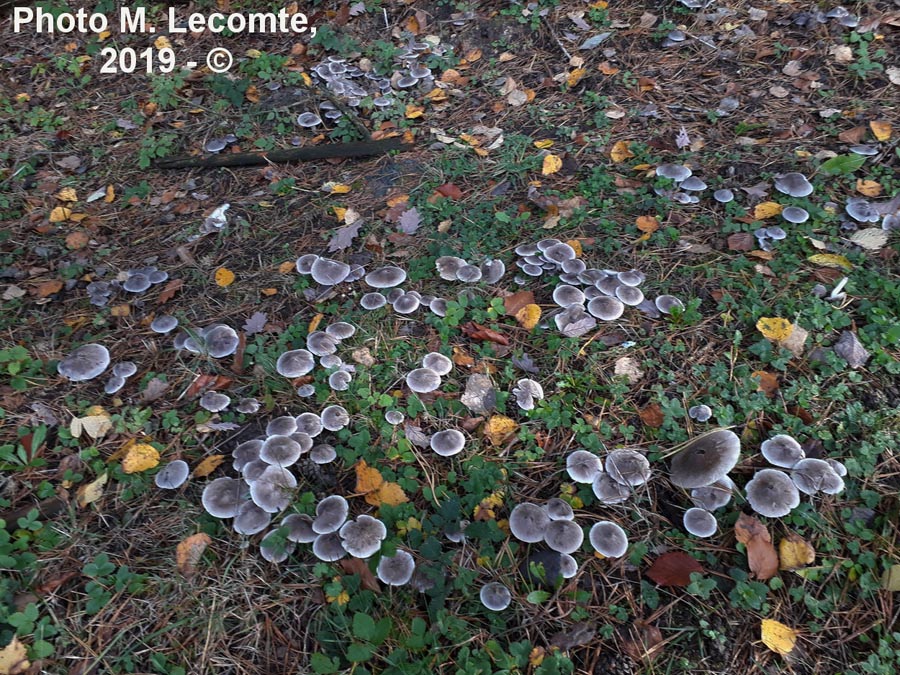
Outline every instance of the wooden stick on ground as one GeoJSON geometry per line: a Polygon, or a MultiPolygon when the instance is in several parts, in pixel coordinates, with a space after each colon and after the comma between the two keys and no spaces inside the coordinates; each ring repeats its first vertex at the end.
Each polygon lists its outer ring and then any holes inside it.
{"type": "Polygon", "coordinates": [[[185,156],[162,159],[154,163],[156,169],[178,169],[196,167],[226,167],[259,166],[275,163],[286,163],[333,158],[350,158],[374,156],[393,151],[406,151],[412,149],[413,145],[404,142],[401,137],[393,137],[386,140],[328,144],[308,147],[286,149],[257,153],[237,153],[206,156],[185,156]]]}

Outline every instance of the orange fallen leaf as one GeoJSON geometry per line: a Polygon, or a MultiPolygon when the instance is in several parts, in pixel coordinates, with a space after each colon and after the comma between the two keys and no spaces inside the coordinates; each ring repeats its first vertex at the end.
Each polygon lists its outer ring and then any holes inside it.
{"type": "Polygon", "coordinates": [[[529,304],[521,308],[515,315],[515,317],[522,327],[528,330],[532,330],[536,326],[540,319],[542,311],[538,305],[534,304],[529,304]]]}
{"type": "Polygon", "coordinates": [[[195,468],[193,472],[193,477],[204,477],[210,474],[223,463],[226,455],[211,455],[202,460],[195,468]]]}
{"type": "Polygon", "coordinates": [[[874,180],[868,180],[858,179],[856,185],[856,190],[862,194],[869,197],[878,197],[882,192],[882,185],[878,182],[874,180]]]}
{"type": "Polygon", "coordinates": [[[758,580],[766,580],[776,575],[779,568],[779,558],[771,539],[771,535],[765,525],[756,517],[741,513],[734,527],[735,538],[746,546],[749,567],[758,580]]]}
{"type": "Polygon", "coordinates": [[[751,376],[758,380],[757,390],[766,393],[769,397],[773,397],[779,388],[779,383],[778,374],[760,370],[752,372],[751,376]]]}
{"type": "Polygon", "coordinates": [[[177,291],[183,287],[183,280],[179,279],[170,279],[166,285],[160,293],[158,300],[158,304],[164,304],[173,298],[177,291]]]}
{"type": "Polygon", "coordinates": [[[755,205],[753,217],[758,220],[761,220],[773,217],[780,214],[783,209],[782,205],[775,202],[768,201],[755,205]]]}
{"type": "Polygon", "coordinates": [[[610,151],[610,157],[614,163],[619,163],[624,161],[627,159],[634,157],[634,153],[629,149],[629,141],[620,140],[613,145],[610,151]]]}
{"type": "Polygon", "coordinates": [[[869,125],[873,134],[878,141],[886,141],[890,139],[892,132],[892,127],[891,123],[885,120],[872,120],[869,125]]]}
{"type": "Polygon", "coordinates": [[[637,228],[642,232],[650,234],[657,231],[660,225],[658,220],[655,216],[643,215],[637,218],[636,221],[637,228]]]}
{"type": "Polygon", "coordinates": [[[513,316],[517,315],[520,310],[526,306],[535,303],[534,292],[527,290],[523,290],[512,294],[503,298],[504,308],[507,315],[513,316]]]}
{"type": "Polygon", "coordinates": [[[49,281],[43,282],[36,287],[36,291],[39,298],[45,298],[58,292],[63,288],[63,282],[59,280],[53,280],[49,281]]]}
{"type": "Polygon", "coordinates": [[[68,248],[72,250],[77,250],[85,248],[89,242],[89,238],[88,234],[81,230],[76,230],[68,234],[65,241],[68,248]]]}
{"type": "Polygon", "coordinates": [[[214,278],[217,286],[226,287],[232,284],[235,280],[235,274],[227,268],[221,267],[216,270],[214,278]]]}
{"type": "Polygon", "coordinates": [[[126,317],[130,315],[131,309],[129,304],[125,303],[121,304],[115,305],[110,308],[110,312],[111,316],[120,317],[126,317]]]}
{"type": "Polygon", "coordinates": [[[196,567],[206,549],[212,542],[211,537],[205,533],[197,533],[186,538],[176,546],[176,565],[179,572],[187,579],[192,578],[196,572],[196,567]]]}
{"type": "Polygon", "coordinates": [[[664,416],[661,408],[658,403],[651,403],[640,411],[639,415],[644,424],[652,428],[657,428],[661,427],[664,421],[664,416]]]}

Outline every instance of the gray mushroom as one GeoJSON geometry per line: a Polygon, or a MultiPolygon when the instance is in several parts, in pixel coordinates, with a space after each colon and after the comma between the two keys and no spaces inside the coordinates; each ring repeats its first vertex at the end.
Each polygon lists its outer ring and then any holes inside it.
{"type": "Polygon", "coordinates": [[[778,467],[791,468],[805,457],[805,453],[800,443],[790,436],[785,434],[779,434],[761,443],[761,451],[765,459],[771,464],[778,467]]]}
{"type": "Polygon", "coordinates": [[[306,342],[307,349],[313,354],[320,357],[336,353],[339,341],[335,338],[323,331],[312,331],[307,337],[306,342]]]}
{"type": "Polygon", "coordinates": [[[462,451],[465,444],[465,437],[463,433],[455,428],[439,431],[432,435],[429,443],[432,450],[437,454],[441,456],[447,457],[455,455],[462,451]]]}
{"type": "Polygon", "coordinates": [[[162,314],[154,318],[150,325],[150,329],[154,332],[160,334],[165,334],[175,329],[179,325],[179,320],[174,316],[162,314]]]}
{"type": "Polygon", "coordinates": [[[734,200],[734,194],[732,190],[725,188],[716,190],[713,194],[715,200],[720,203],[728,203],[734,200]]]}
{"type": "Polygon", "coordinates": [[[855,197],[848,200],[845,206],[846,213],[859,222],[876,222],[881,219],[881,214],[878,209],[864,198],[855,197]]]}
{"type": "Polygon", "coordinates": [[[342,406],[336,405],[331,405],[322,410],[321,415],[322,426],[327,430],[332,431],[337,431],[346,427],[350,420],[348,412],[342,406]]]}
{"type": "Polygon", "coordinates": [[[654,302],[655,305],[659,311],[665,314],[671,314],[673,310],[677,308],[678,310],[683,311],[685,307],[682,301],[676,297],[671,295],[665,295],[665,294],[657,297],[654,302]]]}
{"type": "Polygon", "coordinates": [[[312,128],[322,123],[321,118],[315,113],[307,111],[300,114],[297,118],[297,124],[302,127],[307,128],[312,128]]]}
{"type": "Polygon", "coordinates": [[[349,389],[349,386],[352,380],[352,375],[348,372],[343,370],[339,370],[329,375],[328,379],[329,387],[334,391],[345,391],[349,389]]]}
{"type": "Polygon", "coordinates": [[[457,271],[468,263],[464,259],[454,256],[441,256],[435,260],[435,265],[441,279],[448,281],[453,281],[457,280],[457,271]]]}
{"type": "Polygon", "coordinates": [[[577,257],[574,249],[568,243],[558,242],[543,250],[543,254],[546,259],[561,266],[566,260],[571,260],[577,257]]]}
{"type": "Polygon", "coordinates": [[[325,330],[326,334],[335,339],[342,341],[350,338],[355,334],[357,329],[354,325],[344,321],[338,321],[327,326],[325,330]]]}
{"type": "Polygon", "coordinates": [[[110,356],[107,348],[100,344],[93,343],[80,346],[59,362],[57,368],[58,373],[72,381],[87,381],[95,378],[104,372],[110,363],[110,356]]]}
{"type": "Polygon", "coordinates": [[[321,500],[316,507],[316,517],[312,523],[312,528],[315,533],[320,534],[336,533],[345,522],[349,513],[349,505],[345,498],[339,495],[331,495],[321,500]]]}
{"type": "Polygon", "coordinates": [[[829,494],[837,494],[844,490],[844,482],[827,461],[821,459],[805,458],[798,461],[792,468],[791,479],[798,489],[806,494],[813,495],[819,491],[829,494]]]}
{"type": "Polygon", "coordinates": [[[737,463],[740,453],[740,439],[734,432],[724,429],[718,429],[690,440],[672,459],[670,479],[673,484],[685,488],[703,487],[722,479],[737,463]]]}
{"type": "Polygon", "coordinates": [[[157,487],[164,489],[176,489],[185,483],[189,475],[190,471],[188,464],[182,460],[175,460],[170,462],[157,473],[154,480],[157,487]]]}
{"type": "Polygon", "coordinates": [[[520,541],[527,543],[536,543],[542,541],[546,530],[551,521],[549,516],[545,510],[536,504],[524,502],[515,506],[509,515],[509,527],[512,534],[520,541]]]}
{"type": "Polygon", "coordinates": [[[250,496],[253,502],[269,513],[273,513],[283,510],[289,506],[293,498],[292,491],[297,485],[297,479],[288,469],[273,465],[267,467],[257,479],[250,484],[250,496]]]}
{"type": "Polygon", "coordinates": [[[377,292],[371,292],[363,295],[360,299],[360,304],[365,310],[370,311],[381,308],[387,304],[385,296],[377,292]]]}
{"type": "Polygon", "coordinates": [[[537,381],[526,378],[518,380],[517,385],[512,391],[513,395],[515,396],[518,407],[523,410],[533,410],[535,406],[535,402],[544,399],[544,392],[542,386],[537,381]]]}
{"type": "Polygon", "coordinates": [[[320,257],[313,264],[311,270],[311,274],[314,281],[324,286],[333,286],[342,283],[350,273],[350,265],[336,260],[320,257]]]}
{"type": "Polygon", "coordinates": [[[222,358],[234,354],[240,342],[239,337],[234,329],[229,326],[223,325],[217,325],[207,329],[201,333],[206,353],[213,358],[222,358]]]}
{"type": "Polygon", "coordinates": [[[628,286],[623,284],[617,287],[615,291],[615,295],[623,304],[630,306],[636,306],[640,304],[644,301],[644,294],[638,287],[628,286]]]}
{"type": "Polygon", "coordinates": [[[281,521],[281,527],[288,527],[287,540],[297,543],[313,543],[319,535],[313,531],[312,526],[313,519],[308,515],[304,514],[290,514],[281,521]]]}
{"type": "Polygon", "coordinates": [[[207,152],[213,153],[217,153],[224,149],[227,145],[226,141],[221,138],[215,138],[208,140],[204,147],[207,152]]]}
{"type": "Polygon", "coordinates": [[[614,321],[621,317],[624,312],[625,304],[615,297],[611,297],[606,295],[601,295],[590,300],[587,306],[587,311],[593,316],[604,321],[614,321]]]}
{"type": "Polygon", "coordinates": [[[545,504],[545,509],[551,521],[552,520],[574,520],[574,512],[571,505],[561,498],[552,498],[545,504]]]}
{"type": "Polygon", "coordinates": [[[570,554],[561,554],[559,561],[559,574],[565,579],[573,578],[577,574],[578,568],[577,562],[570,554]]]}
{"type": "Polygon", "coordinates": [[[775,180],[775,187],[778,191],[793,197],[804,197],[810,195],[813,191],[813,186],[802,173],[790,172],[782,175],[775,180]]]}
{"type": "Polygon", "coordinates": [[[205,487],[201,496],[201,503],[206,511],[215,518],[233,518],[244,501],[243,495],[245,487],[242,481],[226,477],[214,479],[205,487]]]}
{"type": "Polygon", "coordinates": [[[412,555],[406,551],[400,549],[392,556],[382,556],[376,568],[376,575],[381,582],[394,586],[401,586],[407,584],[410,580],[415,570],[415,562],[412,555]]]}
{"type": "Polygon", "coordinates": [[[341,559],[347,555],[346,551],[343,547],[343,541],[336,531],[319,535],[313,543],[312,552],[317,558],[326,562],[334,562],[341,559]]]}
{"type": "Polygon", "coordinates": [[[579,483],[588,484],[592,483],[603,471],[602,460],[595,454],[586,450],[579,449],[572,452],[567,456],[566,463],[566,469],[569,476],[572,480],[579,483]]]}
{"type": "Polygon", "coordinates": [[[107,381],[104,387],[104,392],[109,395],[111,395],[119,391],[126,383],[126,378],[112,375],[107,381]]]}
{"type": "Polygon", "coordinates": [[[712,417],[712,410],[708,405],[700,404],[689,408],[688,413],[689,417],[701,423],[707,422],[712,417]]]}
{"type": "Polygon", "coordinates": [[[706,510],[701,508],[694,507],[689,509],[684,513],[683,522],[685,529],[692,535],[702,538],[713,536],[717,531],[718,527],[716,518],[713,514],[706,510]]]}
{"type": "Polygon", "coordinates": [[[260,544],[260,555],[267,561],[276,564],[283,562],[294,552],[296,545],[292,542],[282,539],[275,531],[265,535],[260,544]]]}
{"type": "Polygon", "coordinates": [[[137,365],[130,361],[124,361],[115,365],[112,370],[113,375],[118,377],[127,378],[133,376],[137,371],[137,365]]]}
{"type": "Polygon", "coordinates": [[[680,183],[679,189],[690,191],[702,191],[707,189],[707,185],[701,178],[694,176],[690,176],[680,183]]]}
{"type": "Polygon", "coordinates": [[[310,450],[309,457],[316,464],[321,465],[330,463],[336,459],[337,455],[335,448],[329,444],[322,443],[316,445],[310,450]]]}
{"type": "Polygon", "coordinates": [[[499,582],[491,582],[484,585],[479,592],[479,597],[482,604],[488,609],[492,611],[500,611],[504,610],[510,605],[512,597],[508,588],[499,582]]]}
{"type": "Polygon", "coordinates": [[[456,276],[457,280],[466,283],[475,283],[481,280],[483,275],[480,267],[471,264],[467,264],[460,267],[457,271],[456,276]]]}
{"type": "Polygon", "coordinates": [[[253,461],[259,460],[259,455],[262,449],[263,444],[263,440],[259,439],[252,439],[244,442],[236,446],[232,452],[233,462],[232,467],[237,471],[242,471],[245,465],[253,461]]]}
{"type": "Polygon", "coordinates": [[[368,273],[365,277],[365,282],[371,287],[381,289],[394,287],[403,283],[407,277],[406,271],[399,267],[395,266],[385,266],[368,273]]]}
{"type": "Polygon", "coordinates": [[[401,412],[396,410],[390,410],[385,413],[385,420],[390,424],[395,426],[402,423],[405,419],[405,415],[401,412]]]}
{"type": "Polygon", "coordinates": [[[343,548],[351,555],[357,558],[364,559],[368,558],[380,550],[382,541],[387,537],[387,529],[383,522],[371,516],[363,514],[359,516],[354,520],[345,522],[339,530],[339,535],[342,540],[343,548]]]}
{"type": "Polygon", "coordinates": [[[734,485],[732,481],[726,477],[708,486],[691,489],[691,500],[695,506],[709,511],[713,511],[726,505],[730,502],[734,485]]]}
{"type": "Polygon", "coordinates": [[[212,412],[220,412],[226,409],[231,404],[231,398],[224,393],[213,391],[208,391],[203,394],[199,400],[199,405],[206,410],[212,412]]]}
{"type": "Polygon", "coordinates": [[[422,358],[422,366],[434,372],[439,376],[443,376],[449,374],[453,367],[453,363],[451,359],[438,352],[429,352],[422,358]]]}
{"type": "Polygon", "coordinates": [[[502,260],[496,259],[492,260],[485,260],[480,266],[483,281],[489,284],[496,284],[504,275],[506,270],[505,265],[502,260]]]}
{"type": "Polygon", "coordinates": [[[447,301],[443,298],[438,297],[432,300],[429,304],[429,310],[437,316],[442,317],[446,316],[447,306],[447,301]]]}
{"type": "Polygon", "coordinates": [[[644,274],[636,269],[616,273],[616,278],[621,284],[632,287],[638,286],[644,282],[646,278],[644,274]]]}
{"type": "Polygon", "coordinates": [[[288,435],[271,435],[264,442],[260,452],[259,458],[263,461],[271,465],[281,467],[293,466],[304,452],[300,444],[288,435]]]}
{"type": "Polygon", "coordinates": [[[609,558],[617,558],[622,556],[627,552],[628,546],[628,540],[625,532],[617,523],[610,521],[599,521],[593,525],[589,533],[589,540],[593,548],[602,555],[609,558]]]}
{"type": "Polygon", "coordinates": [[[324,429],[321,417],[317,414],[312,412],[303,412],[295,418],[298,432],[302,432],[313,438],[317,437],[324,429]]]}
{"type": "Polygon", "coordinates": [[[788,222],[795,224],[800,224],[806,222],[809,217],[809,212],[800,207],[794,206],[788,206],[783,209],[781,213],[782,218],[788,222]]]}
{"type": "Polygon", "coordinates": [[[266,435],[271,436],[276,435],[289,436],[297,431],[297,423],[294,416],[280,416],[269,421],[266,427],[266,435]]]}
{"type": "Polygon", "coordinates": [[[261,474],[271,465],[259,459],[255,459],[244,463],[241,469],[243,479],[249,484],[251,484],[260,478],[261,474]]]}
{"type": "Polygon", "coordinates": [[[152,285],[148,276],[138,272],[130,274],[121,287],[127,291],[133,293],[140,293],[149,289],[151,285],[152,285]]]}
{"type": "Polygon", "coordinates": [[[312,353],[305,349],[298,349],[285,352],[281,354],[276,362],[276,371],[282,376],[293,379],[304,375],[310,372],[315,366],[315,361],[312,353]]]}
{"type": "Polygon", "coordinates": [[[406,377],[406,385],[413,391],[417,393],[428,393],[434,391],[440,387],[441,383],[441,378],[437,373],[429,368],[418,368],[409,372],[406,377]]]}
{"type": "Polygon", "coordinates": [[[579,289],[573,286],[565,284],[560,284],[554,290],[552,296],[553,301],[561,307],[566,308],[575,305],[582,305],[585,301],[584,293],[579,289]]]}
{"type": "Polygon", "coordinates": [[[693,171],[688,167],[683,165],[670,163],[657,166],[655,171],[657,176],[667,178],[679,183],[685,180],[691,176],[693,171]]]}
{"type": "Polygon", "coordinates": [[[296,260],[295,267],[298,273],[305,275],[310,274],[314,263],[318,260],[320,256],[313,254],[306,254],[301,256],[296,260]]]}
{"type": "Polygon", "coordinates": [[[601,503],[609,505],[621,503],[627,500],[631,495],[631,489],[615,480],[606,472],[600,472],[592,482],[592,489],[594,494],[601,503]]]}
{"type": "Polygon", "coordinates": [[[787,474],[779,470],[771,469],[763,469],[758,471],[745,487],[745,492],[747,500],[753,510],[761,515],[768,517],[782,517],[789,514],[791,510],[798,506],[800,501],[798,489],[787,474]]]}
{"type": "Polygon", "coordinates": [[[252,502],[246,502],[241,505],[236,514],[233,524],[233,530],[239,534],[248,535],[256,534],[267,528],[271,521],[271,514],[258,506],[252,502]]]}
{"type": "Polygon", "coordinates": [[[649,462],[643,454],[631,448],[620,448],[612,451],[608,454],[604,463],[607,474],[614,480],[622,485],[632,487],[643,485],[650,479],[650,467],[649,462]]]}
{"type": "Polygon", "coordinates": [[[574,520],[552,520],[547,525],[544,532],[544,541],[551,549],[560,553],[571,554],[580,548],[584,538],[582,528],[575,523],[574,520]]]}
{"type": "Polygon", "coordinates": [[[410,314],[419,309],[421,302],[419,298],[411,293],[405,293],[397,298],[392,304],[394,311],[400,314],[410,314]]]}
{"type": "Polygon", "coordinates": [[[242,398],[238,403],[236,407],[238,412],[246,414],[253,414],[257,412],[261,406],[260,402],[255,398],[249,397],[247,398],[242,398]]]}

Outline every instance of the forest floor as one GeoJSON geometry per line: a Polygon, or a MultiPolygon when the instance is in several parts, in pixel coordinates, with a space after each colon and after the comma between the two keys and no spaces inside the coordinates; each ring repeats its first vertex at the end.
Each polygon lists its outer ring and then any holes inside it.
{"type": "MultiPolygon", "coordinates": [[[[885,1],[855,3],[721,0],[699,9],[671,0],[493,2],[325,0],[287,9],[306,13],[317,34],[173,32],[166,6],[147,9],[156,33],[46,34],[0,22],[0,507],[0,673],[266,673],[577,673],[892,674],[900,671],[898,515],[900,511],[900,292],[897,237],[900,202],[900,5],[885,1]],[[333,462],[295,464],[296,491],[250,536],[206,512],[200,498],[212,481],[235,476],[233,449],[264,434],[271,420],[341,405],[350,421],[316,441],[336,449],[333,462]],[[715,428],[740,438],[732,501],[715,511],[716,533],[700,538],[684,529],[692,494],[670,476],[673,455],[715,428]],[[842,489],[806,494],[783,518],[755,514],[744,489],[767,464],[760,444],[780,434],[796,438],[806,456],[847,468],[842,489]],[[376,515],[387,530],[377,553],[327,563],[285,539],[284,514],[310,514],[328,494],[346,497],[352,518],[376,515]],[[639,272],[646,300],[675,295],[681,305],[667,314],[648,301],[607,322],[560,306],[564,294],[602,295],[598,285],[551,265],[520,270],[538,242],[579,260],[571,268],[639,272]],[[401,137],[411,147],[376,157],[225,168],[161,169],[158,160],[401,137]],[[580,447],[604,459],[615,448],[634,448],[649,461],[650,479],[610,505],[567,472],[567,456],[580,447]],[[568,503],[585,535],[563,579],[560,554],[510,535],[509,515],[519,503],[568,503]],[[404,300],[371,312],[359,303],[370,288],[361,280],[322,287],[295,262],[310,253],[373,270],[389,264],[406,271],[404,300]],[[278,358],[340,320],[354,325],[356,334],[330,345],[340,358],[291,380],[276,372],[278,358]],[[121,383],[63,378],[75,349],[95,342],[137,369],[121,383]],[[429,351],[445,354],[452,366],[436,391],[413,393],[407,376],[429,351]],[[630,544],[619,558],[596,554],[587,532],[600,520],[621,525],[630,544]],[[417,563],[413,585],[390,586],[375,571],[399,549],[417,563]],[[464,432],[464,450],[448,458],[431,451],[428,436],[446,428],[464,432]],[[175,459],[188,463],[192,477],[174,491],[157,488],[159,471],[175,459]],[[212,323],[232,327],[236,346],[214,359],[205,338],[212,323]],[[512,594],[508,608],[490,612],[479,597],[488,582],[502,583],[512,594]],[[215,74],[203,63],[220,46],[236,59],[229,73],[215,74]],[[480,281],[448,280],[456,255],[480,281]],[[537,381],[543,393],[530,407],[520,390],[537,381]],[[783,191],[796,171],[812,190],[783,191]],[[345,94],[325,86],[350,68],[345,94]],[[162,316],[178,318],[178,330],[156,332],[162,316]],[[506,264],[502,278],[490,276],[490,260],[506,264]],[[687,166],[700,181],[673,180],[687,166]],[[301,126],[303,112],[320,117],[319,125],[301,126]]],[[[272,10],[255,2],[173,5],[175,17],[272,10]]],[[[93,9],[118,17],[111,2],[93,9]]]]}

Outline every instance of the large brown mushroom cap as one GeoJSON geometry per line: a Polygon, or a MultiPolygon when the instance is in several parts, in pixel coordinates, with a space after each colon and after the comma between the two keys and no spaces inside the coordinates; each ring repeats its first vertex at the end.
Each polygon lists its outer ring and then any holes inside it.
{"type": "Polygon", "coordinates": [[[679,452],[672,458],[670,479],[673,484],[688,489],[706,486],[722,479],[737,463],[740,453],[740,439],[734,432],[724,429],[719,429],[693,439],[679,452]]]}

